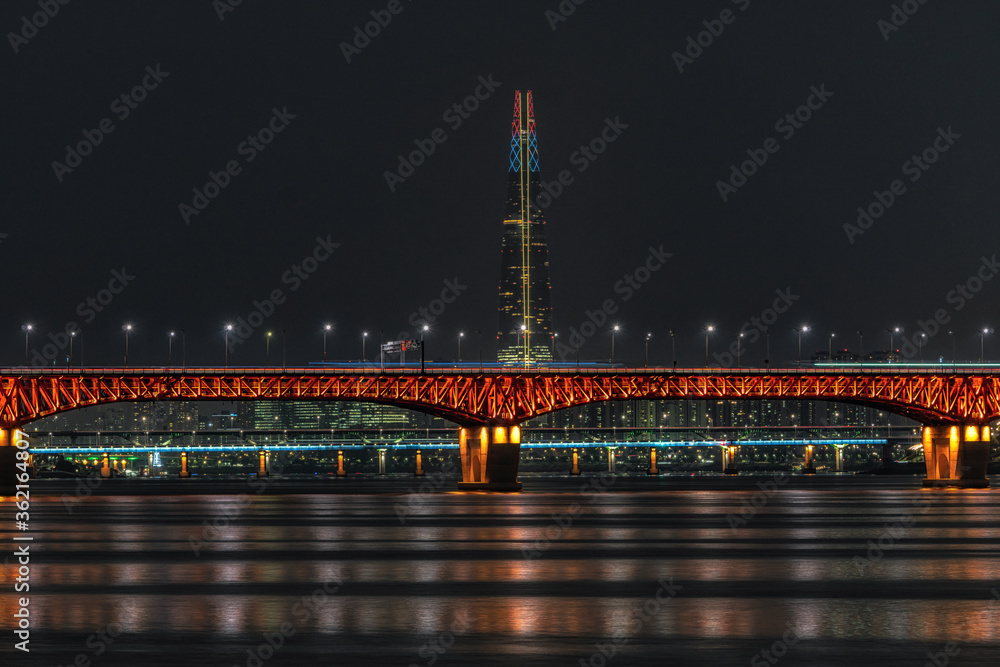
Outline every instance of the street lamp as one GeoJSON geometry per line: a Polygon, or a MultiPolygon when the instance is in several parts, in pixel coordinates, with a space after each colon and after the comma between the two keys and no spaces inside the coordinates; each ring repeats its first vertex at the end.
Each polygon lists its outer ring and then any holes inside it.
{"type": "Polygon", "coordinates": [[[619,325],[614,325],[612,329],[611,357],[611,365],[614,365],[614,358],[615,338],[616,334],[620,329],[619,325]]]}
{"type": "Polygon", "coordinates": [[[265,366],[269,366],[269,348],[271,340],[273,333],[269,331],[265,335],[266,341],[266,351],[265,366]]]}
{"type": "Polygon", "coordinates": [[[458,337],[458,363],[460,366],[461,362],[461,346],[462,340],[464,336],[464,332],[459,332],[458,337]]]}
{"type": "Polygon", "coordinates": [[[949,331],[947,332],[951,339],[953,344],[953,348],[952,363],[954,365],[956,361],[956,351],[957,345],[955,336],[953,331],[949,331]]]}
{"type": "Polygon", "coordinates": [[[861,330],[858,330],[857,333],[859,337],[859,353],[858,357],[859,363],[863,363],[863,334],[861,330]]]}
{"type": "Polygon", "coordinates": [[[984,328],[981,332],[981,349],[980,364],[984,363],[984,339],[987,334],[993,333],[993,329],[988,328],[984,328]]]}
{"type": "Polygon", "coordinates": [[[172,331],[168,333],[168,366],[172,366],[172,346],[173,340],[175,336],[175,332],[172,331]]]}
{"type": "Polygon", "coordinates": [[[648,367],[648,344],[652,337],[652,333],[647,333],[645,340],[645,354],[644,367],[648,367]]]}
{"type": "Polygon", "coordinates": [[[738,333],[737,348],[737,368],[741,368],[741,359],[742,343],[741,339],[746,335],[742,332],[738,333]]]}
{"type": "Polygon", "coordinates": [[[327,336],[328,332],[332,329],[332,325],[326,323],[323,328],[323,362],[325,363],[327,359],[327,336]]]}
{"type": "Polygon", "coordinates": [[[76,330],[75,331],[70,332],[70,349],[69,360],[67,365],[72,366],[74,341],[77,334],[76,330]]]}
{"type": "Polygon", "coordinates": [[[366,364],[366,341],[368,334],[367,332],[363,332],[362,337],[362,365],[366,364]]]}
{"type": "MultiPolygon", "coordinates": [[[[186,331],[183,329],[181,329],[182,345],[182,368],[186,366],[186,331]]],[[[82,348],[81,350],[81,366],[82,364],[82,348]]]]}
{"type": "Polygon", "coordinates": [[[710,325],[706,326],[705,347],[705,366],[707,369],[709,362],[709,334],[714,332],[714,326],[710,325]]]}
{"type": "Polygon", "coordinates": [[[918,341],[919,355],[920,361],[922,364],[923,360],[922,347],[924,342],[926,338],[926,333],[921,332],[918,336],[918,341]]]}
{"type": "Polygon", "coordinates": [[[127,369],[128,365],[128,361],[129,335],[133,328],[131,324],[125,324],[122,328],[125,335],[125,350],[124,365],[127,369]]]}
{"type": "Polygon", "coordinates": [[[828,361],[831,363],[833,362],[832,349],[832,341],[835,336],[835,333],[830,333],[828,340],[828,353],[829,357],[828,361]]]}
{"type": "Polygon", "coordinates": [[[670,330],[669,334],[671,338],[672,358],[672,367],[676,369],[677,362],[676,357],[675,334],[674,330],[670,330]]]}
{"type": "Polygon", "coordinates": [[[885,329],[885,331],[889,333],[890,337],[889,356],[888,362],[892,360],[894,349],[894,335],[899,333],[903,330],[899,327],[895,327],[892,329],[885,329]]]}
{"type": "Polygon", "coordinates": [[[801,368],[802,359],[801,348],[801,344],[802,334],[809,331],[809,326],[803,326],[796,330],[798,334],[798,364],[801,368]]]}
{"type": "Polygon", "coordinates": [[[229,333],[233,328],[233,324],[226,324],[225,327],[225,334],[224,338],[225,346],[224,363],[224,367],[228,368],[228,337],[229,333]]]}
{"type": "Polygon", "coordinates": [[[29,334],[33,329],[33,324],[25,324],[20,328],[25,334],[25,361],[24,365],[28,367],[28,340],[29,334]]]}
{"type": "Polygon", "coordinates": [[[553,333],[551,337],[550,346],[550,352],[551,362],[555,361],[554,349],[555,341],[558,336],[558,333],[553,333]]]}
{"type": "Polygon", "coordinates": [[[425,369],[425,363],[424,340],[424,333],[428,331],[430,326],[424,325],[421,330],[420,344],[421,360],[421,374],[423,374],[425,369]]]}

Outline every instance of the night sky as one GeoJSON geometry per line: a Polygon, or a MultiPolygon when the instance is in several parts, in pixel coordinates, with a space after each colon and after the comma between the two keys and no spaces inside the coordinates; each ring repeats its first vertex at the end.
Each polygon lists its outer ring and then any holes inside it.
{"type": "MultiPolygon", "coordinates": [[[[133,323],[129,364],[166,364],[168,330],[186,330],[187,363],[222,364],[224,324],[248,317],[276,289],[284,301],[230,353],[230,364],[261,364],[265,331],[287,331],[289,364],[320,359],[323,323],[332,323],[329,358],[359,359],[363,331],[370,332],[367,356],[374,359],[379,333],[392,340],[448,289],[458,294],[434,319],[427,341],[428,358],[454,359],[458,331],[466,331],[463,358],[475,357],[475,329],[482,330],[486,358],[495,357],[501,229],[514,90],[533,89],[543,178],[552,183],[564,169],[573,180],[546,208],[555,328],[564,337],[613,299],[617,359],[642,365],[644,336],[651,331],[650,363],[670,363],[670,330],[674,330],[681,365],[704,363],[704,327],[713,323],[712,352],[721,352],[748,322],[744,363],[760,364],[765,345],[752,318],[766,318],[779,290],[795,295],[770,326],[773,361],[795,361],[797,327],[810,325],[803,351],[826,350],[830,331],[854,351],[862,329],[866,351],[888,348],[886,328],[899,326],[911,337],[936,314],[944,325],[927,325],[926,357],[952,356],[952,329],[958,358],[978,359],[982,327],[1000,327],[996,216],[1000,174],[997,129],[1000,3],[984,1],[901,3],[915,13],[896,29],[891,2],[765,2],[761,0],[610,3],[591,0],[557,22],[558,2],[402,2],[394,16],[385,2],[270,2],[246,0],[228,12],[224,1],[68,3],[36,30],[21,21],[40,11],[37,0],[10,0],[0,11],[4,105],[0,254],[7,273],[0,318],[0,364],[23,363],[25,322],[36,326],[29,346],[50,357],[68,324],[81,330],[86,364],[121,364],[124,322],[133,323]],[[404,181],[388,185],[385,174],[438,130],[445,139],[404,181]],[[197,215],[182,212],[229,163],[235,173],[197,215]],[[622,287],[660,246],[671,257],[632,293],[622,287]],[[621,132],[592,162],[577,152],[600,136],[610,120],[621,132]],[[373,11],[392,22],[344,56],[373,11]],[[88,308],[117,272],[129,283],[98,312],[88,308]],[[865,229],[849,227],[878,199],[893,203],[865,229]],[[78,161],[65,148],[85,141],[85,132],[101,142],[78,161]],[[483,97],[465,119],[448,110],[477,92],[483,97]],[[731,172],[753,156],[768,158],[743,181],[731,172]],[[270,124],[280,130],[259,150],[246,140],[270,124]],[[922,168],[909,161],[935,144],[948,148],[922,168]],[[811,100],[805,122],[775,124],[811,100]],[[293,271],[315,252],[326,261],[308,261],[305,281],[293,271]]],[[[609,358],[610,335],[606,324],[579,351],[582,359],[609,358]]],[[[986,356],[1000,360],[1000,339],[986,338],[986,356]]]]}

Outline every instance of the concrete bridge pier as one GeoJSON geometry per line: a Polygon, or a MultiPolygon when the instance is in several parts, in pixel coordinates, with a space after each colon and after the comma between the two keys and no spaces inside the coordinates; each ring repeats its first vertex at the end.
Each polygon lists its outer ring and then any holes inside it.
{"type": "Polygon", "coordinates": [[[425,472],[422,466],[422,455],[421,450],[417,449],[415,456],[415,465],[414,476],[425,476],[425,472]]]}
{"type": "Polygon", "coordinates": [[[27,451],[25,447],[19,448],[18,443],[24,445],[15,428],[0,428],[0,496],[14,496],[16,492],[17,476],[21,471],[16,467],[19,462],[17,455],[17,451],[27,451]]]}
{"type": "Polygon", "coordinates": [[[843,451],[844,445],[834,445],[835,449],[835,468],[836,472],[843,472],[843,451]]]}
{"type": "Polygon", "coordinates": [[[814,456],[815,454],[813,445],[805,445],[805,460],[802,469],[802,474],[807,474],[811,475],[816,474],[816,470],[814,460],[814,456]]]}
{"type": "Polygon", "coordinates": [[[655,475],[661,474],[657,467],[657,455],[655,447],[651,446],[649,454],[650,462],[650,467],[645,473],[650,476],[655,475]]]}
{"type": "Polygon", "coordinates": [[[102,454],[102,465],[100,471],[100,476],[103,480],[111,477],[111,473],[109,453],[104,451],[102,454]]]}
{"type": "Polygon", "coordinates": [[[607,450],[608,468],[608,472],[614,474],[616,465],[615,451],[615,447],[608,447],[607,450]]]}
{"type": "Polygon", "coordinates": [[[970,424],[965,426],[951,425],[927,425],[923,427],[923,444],[927,476],[923,483],[923,487],[938,487],[949,486],[967,488],[989,488],[989,481],[986,476],[990,447],[990,428],[988,424],[970,424]]]}
{"type": "Polygon", "coordinates": [[[462,470],[462,482],[458,482],[458,489],[465,491],[489,491],[512,492],[522,490],[522,484],[517,480],[520,444],[520,428],[516,425],[494,425],[478,425],[462,427],[459,433],[460,455],[462,470]]]}
{"type": "Polygon", "coordinates": [[[181,452],[181,469],[179,475],[180,478],[189,478],[190,474],[188,468],[187,452],[181,452]]]}
{"type": "Polygon", "coordinates": [[[259,451],[259,468],[257,474],[258,477],[269,477],[268,467],[269,454],[264,450],[259,451]]]}
{"type": "Polygon", "coordinates": [[[738,469],[736,463],[736,459],[737,447],[730,445],[723,445],[722,450],[724,474],[731,475],[738,474],[738,469]]]}
{"type": "Polygon", "coordinates": [[[579,467],[579,455],[578,448],[572,448],[572,467],[569,473],[572,476],[577,476],[581,474],[579,467]]]}
{"type": "Polygon", "coordinates": [[[344,465],[344,454],[343,450],[338,450],[338,466],[336,474],[338,477],[342,477],[346,476],[346,473],[344,465]]]}
{"type": "Polygon", "coordinates": [[[387,449],[383,448],[377,450],[378,454],[378,474],[386,474],[387,470],[387,449]]]}

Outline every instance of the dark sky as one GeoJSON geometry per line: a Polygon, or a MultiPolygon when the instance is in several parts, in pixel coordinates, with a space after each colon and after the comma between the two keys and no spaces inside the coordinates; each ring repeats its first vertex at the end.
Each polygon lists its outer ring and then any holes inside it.
{"type": "MultiPolygon", "coordinates": [[[[669,330],[675,330],[681,364],[704,362],[704,325],[714,323],[713,352],[730,343],[743,324],[765,315],[780,288],[798,297],[771,325],[772,359],[795,359],[797,326],[811,325],[804,350],[826,349],[831,330],[856,350],[861,328],[866,349],[888,347],[886,327],[902,326],[910,337],[940,309],[962,358],[979,357],[979,328],[999,325],[1000,280],[987,282],[971,299],[948,293],[978,275],[993,277],[997,243],[999,3],[928,1],[886,39],[877,22],[891,19],[891,2],[703,2],[585,2],[553,30],[546,15],[558,2],[409,2],[348,64],[341,47],[388,2],[244,2],[219,20],[217,1],[68,3],[35,32],[21,21],[40,9],[34,0],[10,0],[0,11],[0,28],[33,37],[0,47],[4,102],[0,255],[7,273],[0,318],[1,363],[22,363],[24,322],[33,323],[32,349],[74,321],[83,332],[86,363],[121,363],[124,322],[131,322],[130,364],[165,364],[168,330],[186,329],[188,363],[222,363],[224,323],[246,316],[276,288],[286,299],[229,357],[232,364],[262,363],[265,331],[287,329],[290,364],[320,358],[323,322],[334,322],[330,358],[358,358],[363,330],[371,331],[370,359],[380,330],[392,339],[453,280],[465,289],[434,321],[427,354],[452,359],[458,330],[468,331],[463,356],[474,356],[473,331],[483,330],[487,358],[494,354],[500,239],[513,94],[517,88],[534,90],[543,179],[569,169],[574,179],[546,211],[556,329],[565,337],[608,299],[614,299],[618,358],[642,364],[644,335],[652,331],[651,362],[670,362],[669,330]],[[383,174],[439,127],[448,138],[392,193],[383,174]],[[178,209],[233,159],[242,171],[188,225],[178,209]],[[779,148],[725,203],[716,184],[771,137],[779,148]],[[53,167],[106,117],[115,127],[60,183],[53,167]],[[898,178],[905,190],[873,225],[850,240],[845,228],[898,178]],[[673,256],[629,299],[614,286],[661,246],[673,256]],[[610,117],[628,126],[582,174],[571,154],[598,137],[610,117]],[[491,75],[499,87],[456,129],[442,115],[491,75]],[[316,249],[318,236],[341,245],[298,287],[281,277],[316,249]],[[270,122],[277,108],[295,116],[251,162],[239,145],[270,122]],[[952,132],[949,149],[913,183],[903,164],[933,145],[940,130],[952,132]],[[774,125],[823,86],[831,95],[790,137],[774,125]],[[146,67],[168,73],[123,120],[120,96],[149,78],[146,67]],[[725,29],[680,73],[674,55],[705,29],[725,29]],[[84,309],[124,266],[130,283],[98,314],[84,309]],[[731,24],[711,24],[727,8],[731,24]]],[[[581,358],[609,357],[610,337],[606,326],[581,349],[581,358]]],[[[951,338],[942,332],[928,338],[928,354],[951,356],[951,338]]],[[[763,339],[747,347],[744,362],[760,363],[763,339]]],[[[999,358],[1000,339],[985,344],[999,358]]]]}

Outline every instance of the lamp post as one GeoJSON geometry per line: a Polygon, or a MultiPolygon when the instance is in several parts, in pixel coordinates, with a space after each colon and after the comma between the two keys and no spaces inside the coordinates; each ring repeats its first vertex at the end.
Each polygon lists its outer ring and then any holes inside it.
{"type": "Polygon", "coordinates": [[[425,370],[425,358],[424,337],[424,333],[429,330],[429,325],[424,325],[421,330],[420,347],[421,358],[420,356],[421,369],[420,371],[422,375],[425,370]]]}
{"type": "Polygon", "coordinates": [[[75,331],[70,332],[70,352],[69,357],[68,366],[72,366],[73,354],[74,341],[77,334],[76,330],[75,331]]]}
{"type": "Polygon", "coordinates": [[[458,355],[457,357],[459,366],[461,363],[461,346],[462,340],[464,336],[464,332],[459,332],[458,337],[458,355]]]}
{"type": "Polygon", "coordinates": [[[172,346],[173,340],[175,336],[175,332],[172,331],[168,333],[168,366],[172,366],[172,346]]]}
{"type": "Polygon", "coordinates": [[[362,332],[362,367],[366,362],[366,341],[368,334],[367,332],[362,332]]]}
{"type": "Polygon", "coordinates": [[[809,331],[809,326],[803,326],[796,330],[798,334],[798,364],[801,368],[802,359],[801,348],[801,344],[802,334],[809,331]]]}
{"type": "Polygon", "coordinates": [[[923,358],[922,347],[924,342],[926,338],[926,333],[920,332],[918,339],[919,356],[921,364],[924,360],[923,358]]]}
{"type": "Polygon", "coordinates": [[[323,362],[325,363],[327,359],[327,335],[330,330],[333,327],[329,324],[325,324],[323,328],[323,362]]]}
{"type": "Polygon", "coordinates": [[[555,341],[559,334],[554,332],[551,337],[550,344],[550,363],[555,361],[554,349],[555,341]]]}
{"type": "Polygon", "coordinates": [[[271,340],[273,333],[269,331],[265,334],[266,346],[265,366],[269,366],[269,349],[271,340]]]}
{"type": "Polygon", "coordinates": [[[956,351],[957,345],[955,336],[953,331],[948,331],[948,334],[951,338],[953,344],[953,348],[952,363],[954,365],[956,361],[956,351]]]}
{"type": "Polygon", "coordinates": [[[125,335],[125,346],[124,367],[128,368],[128,358],[129,340],[129,336],[132,330],[132,324],[127,324],[123,325],[122,329],[125,335]]]}
{"type": "Polygon", "coordinates": [[[885,329],[885,331],[889,333],[890,339],[889,353],[889,357],[888,361],[892,361],[894,350],[894,335],[901,332],[903,330],[899,327],[895,327],[892,329],[885,329]]]}
{"type": "Polygon", "coordinates": [[[831,363],[833,362],[832,349],[832,341],[835,336],[835,333],[830,333],[828,339],[828,350],[829,362],[831,363]]]}
{"type": "Polygon", "coordinates": [[[737,345],[737,369],[741,368],[741,363],[742,339],[745,334],[741,332],[738,334],[737,345]]]}
{"type": "Polygon", "coordinates": [[[705,345],[705,366],[707,369],[709,362],[709,336],[714,330],[714,326],[710,325],[706,326],[705,345]]]}
{"type": "MultiPolygon", "coordinates": [[[[182,368],[186,367],[186,331],[183,329],[181,329],[182,345],[182,368]]],[[[81,362],[82,360],[82,349],[81,351],[81,362]]]]}
{"type": "Polygon", "coordinates": [[[993,333],[993,330],[989,328],[985,328],[980,332],[981,338],[981,347],[980,364],[984,363],[984,339],[987,334],[993,333]]]}
{"type": "Polygon", "coordinates": [[[614,365],[615,341],[616,334],[620,329],[619,325],[614,325],[612,329],[611,357],[610,361],[612,366],[614,365]]]}
{"type": "Polygon", "coordinates": [[[652,337],[652,333],[647,333],[645,340],[645,349],[644,368],[648,366],[648,348],[649,342],[652,337]]]}
{"type": "Polygon", "coordinates": [[[224,347],[225,345],[224,362],[224,368],[228,368],[228,336],[233,327],[232,323],[225,326],[224,347]]]}
{"type": "Polygon", "coordinates": [[[770,367],[770,361],[769,338],[769,328],[766,327],[764,328],[766,344],[765,359],[765,366],[768,371],[770,367]]]}
{"type": "Polygon", "coordinates": [[[671,338],[672,358],[672,367],[676,368],[677,363],[676,356],[675,333],[672,329],[669,333],[671,338]]]}
{"type": "Polygon", "coordinates": [[[26,324],[21,327],[25,334],[25,360],[24,365],[28,367],[28,338],[30,333],[33,329],[33,324],[26,324]]]}

